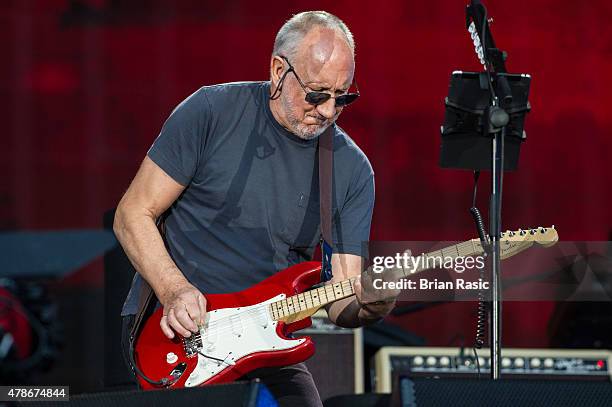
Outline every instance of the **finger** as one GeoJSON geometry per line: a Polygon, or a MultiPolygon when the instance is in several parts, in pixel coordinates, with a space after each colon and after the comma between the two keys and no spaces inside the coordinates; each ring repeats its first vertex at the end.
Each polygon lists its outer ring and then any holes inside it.
{"type": "Polygon", "coordinates": [[[200,308],[196,298],[192,298],[191,302],[185,302],[185,306],[187,314],[190,324],[188,325],[184,325],[194,332],[198,330],[197,324],[198,324],[201,318],[200,312],[200,308]]]}
{"type": "Polygon", "coordinates": [[[361,275],[360,278],[356,278],[354,281],[353,286],[354,291],[358,299],[361,301],[362,296],[363,292],[362,294],[361,275]]]}
{"type": "Polygon", "coordinates": [[[160,321],[160,326],[162,331],[164,335],[170,339],[174,339],[174,333],[170,327],[169,327],[167,319],[167,315],[163,315],[160,321]]]}
{"type": "Polygon", "coordinates": [[[184,337],[189,337],[191,336],[191,332],[180,323],[176,317],[174,309],[171,309],[168,314],[168,322],[170,326],[175,331],[184,337]]]}
{"type": "Polygon", "coordinates": [[[200,311],[200,316],[199,325],[203,325],[204,323],[206,311],[206,300],[203,294],[199,293],[197,297],[199,307],[200,311]]]}
{"type": "Polygon", "coordinates": [[[189,314],[185,305],[183,305],[183,309],[181,309],[175,310],[174,314],[179,323],[181,324],[183,328],[187,329],[192,332],[196,332],[197,331],[197,327],[189,315],[189,314]]]}

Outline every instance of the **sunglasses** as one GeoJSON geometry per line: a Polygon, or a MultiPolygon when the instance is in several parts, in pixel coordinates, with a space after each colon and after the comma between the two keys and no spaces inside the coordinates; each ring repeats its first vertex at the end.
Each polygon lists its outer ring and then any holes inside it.
{"type": "Polygon", "coordinates": [[[316,91],[309,91],[299,77],[290,62],[285,56],[279,55],[279,57],[286,61],[289,67],[289,68],[282,76],[277,87],[271,97],[272,100],[280,96],[280,91],[285,78],[291,71],[306,94],[305,101],[312,105],[316,106],[324,103],[331,98],[335,99],[335,107],[342,107],[347,106],[355,101],[360,95],[355,79],[353,82],[356,89],[356,93],[347,93],[337,96],[333,96],[329,93],[316,91]]]}

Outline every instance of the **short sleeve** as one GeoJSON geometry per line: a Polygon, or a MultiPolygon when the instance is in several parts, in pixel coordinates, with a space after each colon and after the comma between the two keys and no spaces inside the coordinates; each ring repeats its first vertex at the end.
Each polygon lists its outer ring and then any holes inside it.
{"type": "Polygon", "coordinates": [[[370,230],[375,198],[374,175],[371,165],[364,156],[364,162],[359,165],[352,177],[347,196],[343,206],[339,210],[333,226],[333,235],[335,247],[335,252],[339,253],[359,255],[363,257],[367,257],[367,244],[369,240],[370,230]]]}
{"type": "Polygon", "coordinates": [[[190,183],[196,173],[206,140],[207,127],[210,114],[210,108],[203,89],[200,89],[182,102],[175,108],[164,124],[160,133],[149,150],[147,154],[160,168],[181,185],[186,186],[190,183]]]}

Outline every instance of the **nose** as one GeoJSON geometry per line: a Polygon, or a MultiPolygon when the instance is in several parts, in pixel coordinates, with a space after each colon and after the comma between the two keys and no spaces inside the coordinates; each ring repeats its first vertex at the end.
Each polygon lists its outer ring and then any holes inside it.
{"type": "Polygon", "coordinates": [[[316,107],[318,113],[320,114],[329,120],[333,119],[336,113],[335,99],[334,98],[330,98],[325,102],[321,104],[316,107]]]}

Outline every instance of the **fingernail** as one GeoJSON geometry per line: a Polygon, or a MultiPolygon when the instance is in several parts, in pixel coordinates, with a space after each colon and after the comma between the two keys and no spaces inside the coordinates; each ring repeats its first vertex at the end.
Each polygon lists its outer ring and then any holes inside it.
{"type": "Polygon", "coordinates": [[[186,334],[187,335],[183,335],[186,337],[190,337],[191,336],[191,332],[188,331],[186,334]]]}

